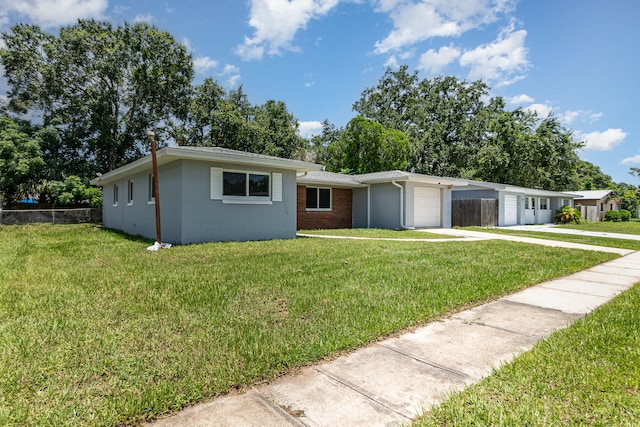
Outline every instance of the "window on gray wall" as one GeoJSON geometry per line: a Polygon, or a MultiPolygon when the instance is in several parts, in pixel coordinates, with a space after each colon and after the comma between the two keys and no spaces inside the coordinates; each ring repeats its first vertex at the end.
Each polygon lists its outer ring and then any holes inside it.
{"type": "Polygon", "coordinates": [[[270,185],[269,174],[265,174],[244,172],[237,172],[223,171],[223,196],[256,197],[270,197],[270,185]]]}
{"type": "Polygon", "coordinates": [[[153,174],[149,174],[148,177],[148,201],[151,203],[155,202],[155,188],[154,183],[153,174]]]}
{"type": "Polygon", "coordinates": [[[113,206],[117,206],[118,204],[119,194],[119,190],[118,185],[114,185],[113,188],[113,206]]]}
{"type": "Polygon", "coordinates": [[[331,188],[307,187],[307,191],[306,206],[307,210],[331,210],[331,188]]]}
{"type": "Polygon", "coordinates": [[[129,180],[127,184],[127,204],[129,205],[133,204],[133,193],[134,181],[130,180],[129,180]]]}

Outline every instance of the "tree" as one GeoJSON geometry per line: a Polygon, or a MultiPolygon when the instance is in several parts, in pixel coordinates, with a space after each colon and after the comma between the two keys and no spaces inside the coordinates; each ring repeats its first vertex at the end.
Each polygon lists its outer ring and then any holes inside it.
{"type": "Polygon", "coordinates": [[[640,168],[636,167],[631,167],[629,173],[633,176],[639,178],[640,178],[640,168]]]}
{"type": "Polygon", "coordinates": [[[305,141],[297,134],[299,126],[299,122],[293,115],[289,113],[284,102],[280,101],[269,100],[256,110],[256,116],[255,123],[260,130],[257,152],[264,154],[285,158],[300,158],[302,150],[305,146],[305,141]]]}
{"type": "Polygon", "coordinates": [[[170,34],[143,23],[113,27],[110,23],[91,20],[80,20],[77,24],[61,28],[58,37],[42,32],[38,26],[20,24],[12,27],[12,32],[2,34],[7,47],[0,49],[0,56],[10,88],[9,94],[11,112],[24,113],[31,110],[41,110],[45,126],[52,125],[58,130],[60,159],[66,172],[87,176],[96,172],[104,172],[134,160],[147,153],[146,138],[147,130],[152,127],[161,140],[165,124],[175,118],[182,119],[186,113],[184,100],[189,98],[193,69],[190,56],[183,45],[174,40],[170,34]],[[74,164],[73,159],[81,159],[80,164],[74,164]]]}
{"type": "Polygon", "coordinates": [[[5,117],[0,117],[0,195],[4,204],[9,205],[16,203],[22,198],[29,195],[35,187],[43,172],[45,165],[41,152],[37,136],[33,138],[20,130],[18,124],[5,117]]]}
{"type": "Polygon", "coordinates": [[[410,74],[407,66],[403,66],[397,71],[387,70],[376,87],[365,89],[353,108],[364,117],[374,120],[387,128],[400,130],[408,136],[412,146],[412,154],[407,167],[421,173],[444,176],[462,176],[470,166],[468,162],[471,157],[481,145],[486,133],[488,119],[492,110],[484,101],[488,96],[488,87],[481,81],[469,83],[450,76],[419,81],[417,72],[410,74]]]}
{"type": "Polygon", "coordinates": [[[613,181],[611,176],[603,173],[599,167],[587,161],[582,160],[578,160],[577,164],[578,184],[577,190],[607,189],[613,185],[613,181]]]}
{"type": "Polygon", "coordinates": [[[393,129],[385,129],[380,123],[358,116],[350,121],[338,139],[331,143],[328,148],[327,163],[327,169],[334,171],[343,171],[360,174],[395,169],[405,170],[411,152],[409,140],[405,134],[393,129]]]}

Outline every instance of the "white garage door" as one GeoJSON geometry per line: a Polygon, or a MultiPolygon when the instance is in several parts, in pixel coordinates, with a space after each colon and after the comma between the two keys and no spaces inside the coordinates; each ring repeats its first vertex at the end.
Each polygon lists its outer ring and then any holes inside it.
{"type": "Polygon", "coordinates": [[[505,195],[504,200],[504,217],[505,225],[517,225],[517,217],[518,211],[517,196],[513,195],[505,195]]]}
{"type": "Polygon", "coordinates": [[[441,210],[440,189],[436,188],[422,187],[414,187],[414,227],[440,227],[441,223],[440,220],[441,210]]]}

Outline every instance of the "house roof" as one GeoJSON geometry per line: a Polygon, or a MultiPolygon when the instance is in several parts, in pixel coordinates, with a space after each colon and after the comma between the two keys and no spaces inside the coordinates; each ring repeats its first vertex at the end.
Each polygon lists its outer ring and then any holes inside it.
{"type": "MultiPolygon", "coordinates": [[[[576,198],[576,192],[562,192],[540,189],[516,186],[508,184],[503,184],[470,180],[460,179],[458,180],[466,182],[466,189],[491,189],[497,191],[504,191],[513,193],[517,193],[528,196],[557,197],[576,198]]],[[[455,190],[458,186],[456,185],[455,190]]]]}
{"type": "Polygon", "coordinates": [[[599,200],[604,199],[610,196],[613,190],[594,190],[576,191],[574,193],[579,196],[574,198],[577,200],[599,200]]]}
{"type": "Polygon", "coordinates": [[[302,184],[308,184],[329,185],[339,187],[347,187],[351,188],[358,187],[363,187],[366,185],[356,180],[357,176],[323,171],[310,171],[297,175],[297,183],[302,184]]]}
{"type": "MultiPolygon", "coordinates": [[[[287,159],[253,153],[234,150],[218,147],[166,147],[157,151],[156,156],[159,166],[183,159],[211,161],[238,164],[244,166],[258,166],[299,171],[318,171],[322,169],[322,165],[296,160],[287,159]]],[[[97,177],[91,181],[92,185],[103,186],[119,179],[123,176],[134,174],[151,168],[152,161],[151,154],[97,177]]]]}
{"type": "Polygon", "coordinates": [[[400,171],[398,170],[392,170],[365,174],[351,175],[321,171],[310,172],[303,175],[299,175],[297,181],[302,184],[324,184],[354,188],[367,186],[367,184],[382,183],[396,181],[404,181],[419,182],[428,184],[445,186],[458,185],[463,185],[453,178],[439,177],[400,171]]]}

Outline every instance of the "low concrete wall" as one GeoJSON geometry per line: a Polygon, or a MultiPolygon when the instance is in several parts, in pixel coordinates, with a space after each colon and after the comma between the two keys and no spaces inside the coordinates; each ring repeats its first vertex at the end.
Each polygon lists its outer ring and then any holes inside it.
{"type": "Polygon", "coordinates": [[[93,222],[102,222],[102,208],[80,208],[78,209],[57,209],[35,210],[4,210],[0,209],[0,224],[5,225],[11,225],[35,223],[70,224],[93,222]]]}

